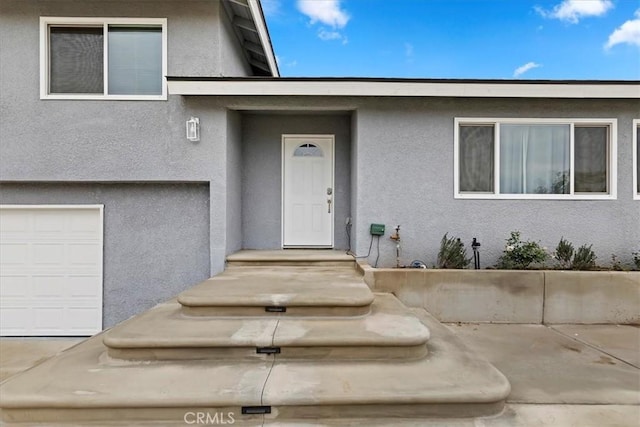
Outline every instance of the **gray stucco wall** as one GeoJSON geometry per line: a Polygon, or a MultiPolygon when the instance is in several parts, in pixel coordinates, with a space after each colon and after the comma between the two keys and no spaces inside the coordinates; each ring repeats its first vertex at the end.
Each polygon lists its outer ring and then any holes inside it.
{"type": "Polygon", "coordinates": [[[351,114],[318,114],[243,114],[242,124],[243,136],[243,160],[242,211],[243,247],[247,249],[272,249],[281,247],[281,147],[283,134],[335,134],[335,178],[334,201],[335,210],[334,239],[335,248],[343,249],[347,247],[345,220],[350,215],[351,199],[350,169],[351,143],[351,114]]]}
{"type": "Polygon", "coordinates": [[[0,124],[0,180],[31,181],[51,180],[78,181],[208,181],[212,174],[210,158],[217,158],[224,147],[212,141],[213,132],[225,118],[224,109],[219,110],[220,118],[202,122],[202,141],[196,145],[185,140],[185,120],[196,114],[181,97],[169,97],[168,101],[135,101],[39,100],[39,16],[159,17],[168,19],[168,75],[211,76],[241,72],[242,58],[233,58],[238,51],[227,24],[222,25],[220,19],[227,19],[218,1],[204,0],[183,1],[69,0],[38,1],[34,0],[1,0],[0,5],[0,124]]]}
{"type": "Polygon", "coordinates": [[[380,241],[380,266],[395,266],[395,243],[388,238],[394,225],[401,224],[402,249],[401,262],[408,263],[415,259],[423,260],[429,265],[435,264],[440,240],[445,232],[462,238],[468,249],[472,238],[476,237],[482,242],[481,259],[483,267],[494,264],[501,253],[510,231],[519,229],[526,240],[537,240],[552,251],[562,236],[577,245],[592,244],[601,264],[608,264],[612,253],[625,262],[630,262],[632,250],[640,248],[640,202],[632,200],[632,119],[640,117],[640,101],[591,100],[481,99],[390,99],[383,102],[371,100],[361,103],[356,116],[358,133],[356,137],[358,186],[357,203],[357,253],[366,255],[369,243],[368,230],[370,222],[386,223],[388,232],[380,241]],[[454,200],[453,175],[453,137],[455,117],[600,118],[618,118],[617,200],[582,201],[574,200],[454,200]]]}
{"type": "Polygon", "coordinates": [[[351,134],[352,138],[350,155],[351,155],[350,175],[351,183],[351,208],[350,215],[351,223],[349,227],[349,235],[348,248],[353,252],[356,250],[358,237],[356,232],[358,219],[358,188],[359,178],[357,172],[359,168],[358,159],[358,129],[357,125],[358,121],[358,111],[354,111],[351,120],[351,134]]]}
{"type": "Polygon", "coordinates": [[[240,113],[235,111],[229,111],[227,123],[227,181],[226,192],[227,196],[226,221],[226,253],[230,254],[242,249],[242,148],[241,117],[240,113]]]}
{"type": "Polygon", "coordinates": [[[0,188],[0,204],[104,204],[104,247],[103,272],[104,300],[103,327],[109,327],[160,302],[167,300],[185,289],[209,277],[209,193],[207,184],[17,184],[4,183],[0,188]]]}
{"type": "Polygon", "coordinates": [[[219,62],[221,67],[221,76],[247,76],[252,74],[249,64],[247,62],[237,37],[234,32],[233,28],[224,7],[220,6],[220,15],[222,24],[220,28],[220,58],[219,62]]]}

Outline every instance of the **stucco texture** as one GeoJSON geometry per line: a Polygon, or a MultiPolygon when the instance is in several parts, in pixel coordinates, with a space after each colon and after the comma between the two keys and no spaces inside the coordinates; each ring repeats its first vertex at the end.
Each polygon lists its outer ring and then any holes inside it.
{"type": "Polygon", "coordinates": [[[315,114],[243,114],[242,119],[243,156],[242,215],[243,249],[269,249],[280,248],[282,244],[282,212],[282,165],[281,154],[283,134],[335,134],[334,223],[334,248],[347,249],[347,241],[345,227],[346,218],[350,215],[350,168],[351,118],[348,113],[328,114],[319,112],[315,114]]]}
{"type": "MultiPolygon", "coordinates": [[[[401,224],[401,262],[406,264],[415,259],[423,260],[430,266],[435,264],[440,240],[445,233],[460,237],[471,254],[470,243],[474,236],[481,242],[481,262],[483,267],[494,264],[501,253],[511,230],[520,230],[524,240],[534,240],[553,250],[562,236],[576,245],[592,244],[600,264],[608,264],[613,253],[622,261],[630,264],[632,251],[640,248],[640,203],[632,198],[632,119],[640,116],[640,102],[636,100],[620,101],[610,100],[458,99],[394,99],[381,102],[369,100],[358,109],[357,128],[358,221],[356,230],[358,254],[366,254],[368,246],[368,225],[373,222],[386,224],[388,229],[401,224]],[[618,126],[617,143],[617,200],[468,200],[454,199],[453,147],[454,117],[525,118],[615,118],[618,126]]],[[[395,266],[395,243],[384,236],[381,240],[380,266],[395,266]]]]}
{"type": "Polygon", "coordinates": [[[183,290],[209,277],[209,193],[207,185],[165,184],[31,184],[5,183],[0,187],[0,204],[104,204],[103,296],[104,300],[103,327],[107,328],[172,297],[183,290]]]}
{"type": "MultiPolygon", "coordinates": [[[[214,102],[236,109],[261,111],[260,115],[243,111],[243,247],[278,249],[280,226],[280,154],[277,148],[282,133],[309,132],[340,133],[343,125],[348,131],[345,158],[349,158],[346,174],[350,174],[350,213],[336,215],[336,242],[348,214],[353,217],[352,247],[358,256],[367,255],[370,242],[369,225],[373,222],[387,225],[387,233],[380,240],[379,267],[391,267],[396,265],[396,245],[389,237],[394,226],[401,225],[401,265],[417,259],[435,265],[440,241],[445,232],[461,238],[471,254],[470,243],[474,236],[481,242],[481,267],[494,265],[501,254],[510,231],[519,230],[524,240],[536,240],[552,251],[562,236],[578,245],[592,244],[601,265],[609,265],[612,253],[629,266],[632,251],[640,249],[640,203],[632,198],[632,120],[640,116],[640,102],[636,100],[615,100],[412,98],[284,97],[227,97],[214,102]],[[455,117],[512,118],[609,118],[617,120],[617,200],[466,200],[454,198],[454,121],[455,117]],[[327,110],[340,111],[352,121],[344,124],[326,122],[319,130],[322,112],[327,110]],[[294,119],[295,114],[277,114],[282,110],[299,113],[314,110],[316,115],[301,114],[300,122],[294,119]]],[[[377,254],[375,241],[369,263],[375,263],[377,254]]]]}
{"type": "Polygon", "coordinates": [[[401,224],[401,263],[406,264],[417,258],[434,265],[443,233],[460,237],[468,245],[473,237],[480,239],[482,266],[495,264],[511,230],[521,230],[524,239],[537,240],[552,250],[562,236],[577,245],[592,243],[601,263],[606,264],[614,253],[627,264],[640,243],[640,203],[632,198],[632,120],[640,117],[640,101],[630,100],[347,97],[195,97],[169,96],[168,101],[72,101],[39,99],[39,16],[99,16],[162,17],[168,19],[168,74],[181,76],[215,76],[242,72],[244,68],[222,7],[215,1],[148,1],[1,0],[0,5],[0,182],[200,182],[209,186],[208,247],[210,274],[223,270],[225,255],[239,248],[274,249],[280,248],[280,142],[282,133],[324,133],[336,135],[335,247],[348,248],[344,222],[350,215],[353,219],[351,247],[360,256],[368,254],[370,223],[385,223],[388,231],[380,240],[379,267],[395,266],[395,243],[387,237],[395,225],[401,224]],[[460,200],[453,197],[453,151],[454,118],[459,117],[520,118],[612,118],[617,120],[617,199],[593,201],[565,200],[460,200]],[[193,144],[185,140],[184,123],[191,115],[201,118],[201,141],[193,144]]]}
{"type": "Polygon", "coordinates": [[[212,158],[217,157],[224,147],[214,143],[218,130],[224,131],[224,109],[202,121],[202,139],[200,143],[189,143],[185,138],[185,121],[195,114],[181,97],[170,97],[165,101],[40,100],[39,16],[167,18],[168,74],[196,76],[246,75],[244,60],[227,20],[227,16],[219,1],[145,1],[1,0],[0,5],[0,110],[0,139],[0,180],[39,181],[148,181],[208,181],[212,174],[212,158]]]}

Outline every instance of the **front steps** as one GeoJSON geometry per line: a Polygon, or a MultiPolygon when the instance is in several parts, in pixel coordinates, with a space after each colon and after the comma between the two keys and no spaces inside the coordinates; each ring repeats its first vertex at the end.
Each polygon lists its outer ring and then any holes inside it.
{"type": "Polygon", "coordinates": [[[260,348],[279,347],[278,358],[319,358],[396,359],[419,358],[426,355],[429,330],[394,297],[389,294],[379,294],[372,303],[367,316],[310,318],[306,316],[278,321],[280,313],[262,313],[265,317],[223,317],[185,316],[179,303],[169,303],[160,305],[107,331],[103,339],[110,357],[130,360],[186,360],[236,358],[264,359],[270,357],[268,352],[257,353],[260,348]],[[273,318],[266,317],[272,314],[273,318]]]}
{"type": "Polygon", "coordinates": [[[240,251],[227,257],[227,266],[231,268],[241,266],[290,266],[337,267],[352,266],[354,261],[353,257],[343,252],[324,249],[317,250],[301,249],[288,249],[284,250],[269,250],[265,251],[247,250],[240,251]]]}
{"type": "Polygon", "coordinates": [[[145,421],[166,425],[185,425],[185,416],[201,412],[217,418],[231,413],[235,425],[262,425],[269,422],[282,422],[348,425],[353,419],[424,419],[436,417],[476,417],[500,413],[510,389],[506,378],[487,362],[475,356],[441,324],[422,310],[409,310],[391,294],[372,294],[356,271],[353,258],[335,260],[329,251],[309,261],[297,253],[281,265],[261,253],[258,266],[250,265],[250,253],[240,253],[242,265],[231,265],[224,273],[185,292],[177,298],[133,318],[3,383],[0,387],[2,418],[7,424],[86,425],[131,425],[145,421]],[[275,311],[265,311],[265,307],[280,307],[275,311]]]}
{"type": "MultiPolygon", "coordinates": [[[[289,260],[289,267],[275,266],[264,267],[265,261],[258,261],[261,266],[248,266],[241,268],[230,268],[221,274],[205,281],[182,293],[177,297],[184,314],[194,316],[351,316],[367,314],[374,297],[370,290],[353,268],[353,258],[349,263],[332,261],[335,266],[302,266],[290,267],[298,261],[289,260]]],[[[277,261],[267,261],[271,264],[277,261]]]]}

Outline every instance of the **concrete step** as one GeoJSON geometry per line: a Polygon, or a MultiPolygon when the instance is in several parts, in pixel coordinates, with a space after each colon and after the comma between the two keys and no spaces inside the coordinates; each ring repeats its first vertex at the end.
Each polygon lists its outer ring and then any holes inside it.
{"type": "Polygon", "coordinates": [[[274,317],[287,316],[357,316],[367,314],[374,297],[370,289],[364,282],[361,275],[351,266],[345,267],[292,267],[274,266],[270,267],[245,267],[229,268],[219,275],[209,279],[181,293],[177,298],[182,307],[183,314],[193,316],[270,316],[274,317]]]}
{"type": "Polygon", "coordinates": [[[48,425],[70,423],[80,424],[118,422],[133,424],[142,422],[183,425],[187,413],[232,414],[237,425],[250,425],[264,421],[308,420],[309,424],[321,420],[382,417],[389,418],[473,417],[499,413],[510,390],[507,379],[491,365],[467,349],[457,337],[424,311],[413,310],[432,333],[428,342],[429,352],[426,357],[412,361],[306,360],[294,361],[276,356],[271,360],[243,360],[130,362],[115,362],[107,357],[102,335],[98,335],[27,371],[10,378],[0,385],[2,420],[6,425],[17,425],[21,422],[48,425]],[[243,415],[241,410],[250,407],[261,406],[269,413],[262,415],[243,415]]]}
{"type": "Polygon", "coordinates": [[[257,353],[276,350],[278,358],[351,359],[404,359],[425,357],[427,350],[426,343],[429,337],[429,330],[392,294],[377,294],[370,313],[366,316],[333,318],[327,317],[235,318],[183,316],[179,303],[174,302],[160,305],[113,328],[104,334],[104,341],[110,357],[131,360],[175,360],[232,358],[265,359],[274,357],[274,353],[257,353]]]}
{"type": "Polygon", "coordinates": [[[298,267],[311,266],[338,267],[342,266],[353,267],[355,263],[354,257],[341,251],[326,249],[286,249],[282,250],[243,250],[227,256],[227,267],[246,266],[279,266],[298,267]]]}

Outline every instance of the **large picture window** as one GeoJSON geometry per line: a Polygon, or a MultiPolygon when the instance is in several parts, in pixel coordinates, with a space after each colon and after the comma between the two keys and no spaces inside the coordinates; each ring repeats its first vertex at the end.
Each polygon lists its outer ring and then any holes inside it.
{"type": "Polygon", "coordinates": [[[55,18],[41,18],[41,98],[68,99],[167,99],[164,78],[166,74],[166,19],[59,18],[55,18]]]}
{"type": "Polygon", "coordinates": [[[616,121],[612,119],[595,120],[569,119],[455,119],[455,197],[460,198],[580,198],[584,199],[601,198],[615,198],[615,131],[616,121]]]}

